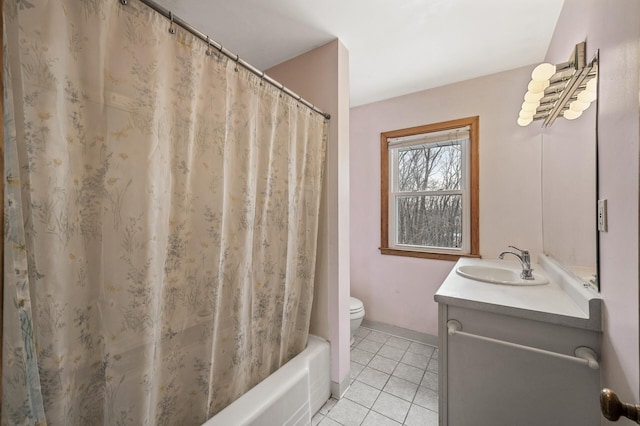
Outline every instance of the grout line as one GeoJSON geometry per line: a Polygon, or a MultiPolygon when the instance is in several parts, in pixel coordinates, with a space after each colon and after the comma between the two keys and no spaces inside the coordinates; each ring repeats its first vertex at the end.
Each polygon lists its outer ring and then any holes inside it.
{"type": "MultiPolygon", "coordinates": [[[[365,364],[362,364],[354,360],[354,362],[363,367],[360,373],[355,378],[350,378],[352,382],[357,380],[361,383],[380,391],[370,408],[348,398],[350,402],[354,403],[368,410],[363,420],[368,416],[371,411],[377,414],[395,422],[396,420],[389,417],[373,409],[375,404],[383,393],[399,399],[410,404],[401,424],[404,425],[408,417],[409,413],[414,405],[421,408],[437,414],[438,412],[414,402],[421,387],[433,391],[438,391],[426,386],[421,386],[427,372],[437,375],[440,373],[428,370],[429,365],[437,352],[437,347],[407,338],[360,326],[365,329],[370,331],[366,336],[361,338],[359,342],[350,349],[351,352],[356,348],[373,356],[365,364]],[[358,347],[358,345],[370,335],[374,331],[378,333],[410,342],[414,342],[434,349],[428,357],[408,351],[410,346],[405,349],[399,348],[389,345],[388,346],[403,352],[399,360],[388,358],[378,352],[387,344],[389,337],[384,343],[369,339],[367,340],[382,345],[374,353],[358,347]],[[417,386],[416,391],[410,401],[398,396],[385,391],[384,390],[392,376],[417,386]],[[378,372],[389,376],[380,389],[359,380],[358,379],[366,367],[378,372]],[[401,364],[423,371],[417,384],[411,381],[398,376],[394,376],[394,373],[401,364]],[[395,362],[396,364],[391,373],[380,370],[370,365],[376,356],[395,362]],[[427,358],[426,366],[423,368],[418,367],[402,362],[407,353],[409,353],[427,358]]],[[[333,420],[329,415],[330,409],[325,416],[333,420]]]]}
{"type": "MultiPolygon", "coordinates": [[[[391,337],[396,337],[396,338],[405,340],[411,342],[426,346],[437,349],[437,346],[431,345],[427,343],[409,338],[404,337],[395,335],[381,331],[374,329],[369,328],[362,326],[359,327],[362,328],[369,330],[370,332],[374,332],[382,334],[385,334],[391,337]]],[[[366,337],[362,338],[365,339],[366,337]]]]}

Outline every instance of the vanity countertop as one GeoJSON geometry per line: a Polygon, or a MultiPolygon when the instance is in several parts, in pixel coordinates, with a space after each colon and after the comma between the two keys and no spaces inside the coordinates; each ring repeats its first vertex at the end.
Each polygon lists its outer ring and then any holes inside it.
{"type": "Polygon", "coordinates": [[[529,286],[505,285],[482,282],[460,276],[456,271],[460,265],[485,265],[521,271],[520,263],[510,261],[467,258],[460,258],[435,295],[435,302],[456,306],[579,328],[601,331],[601,298],[595,291],[588,289],[566,277],[545,258],[541,256],[544,266],[533,264],[534,273],[546,276],[549,280],[549,284],[529,286]]]}

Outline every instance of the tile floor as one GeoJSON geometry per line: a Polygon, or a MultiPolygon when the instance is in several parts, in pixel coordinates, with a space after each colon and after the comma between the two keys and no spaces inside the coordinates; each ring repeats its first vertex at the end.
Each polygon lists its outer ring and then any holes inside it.
{"type": "Polygon", "coordinates": [[[393,426],[401,425],[414,426],[423,426],[438,425],[438,348],[366,328],[361,327],[356,333],[355,345],[351,347],[351,385],[341,400],[331,398],[312,419],[312,426],[393,426]]]}

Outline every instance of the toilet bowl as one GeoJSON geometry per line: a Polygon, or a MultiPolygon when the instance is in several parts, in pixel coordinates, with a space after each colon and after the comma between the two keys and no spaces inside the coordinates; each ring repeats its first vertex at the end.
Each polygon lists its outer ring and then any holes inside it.
{"type": "Polygon", "coordinates": [[[350,327],[351,341],[351,345],[353,345],[355,340],[355,333],[361,324],[363,320],[365,313],[364,307],[362,301],[356,298],[352,297],[350,299],[350,327]]]}

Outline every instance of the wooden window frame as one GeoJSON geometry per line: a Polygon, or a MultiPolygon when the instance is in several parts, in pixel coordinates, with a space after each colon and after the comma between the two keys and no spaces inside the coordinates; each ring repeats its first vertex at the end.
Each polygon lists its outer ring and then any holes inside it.
{"type": "Polygon", "coordinates": [[[464,118],[381,133],[381,245],[379,249],[381,254],[445,260],[456,260],[462,257],[480,258],[479,247],[479,116],[464,118]],[[459,254],[409,250],[390,248],[389,243],[389,150],[388,139],[415,135],[425,133],[449,130],[459,128],[469,126],[469,140],[470,144],[468,149],[469,159],[469,222],[469,253],[459,254]]]}
{"type": "MultiPolygon", "coordinates": [[[[3,310],[5,285],[4,280],[4,242],[0,250],[0,259],[3,259],[0,263],[0,273],[2,277],[2,286],[0,290],[0,340],[3,344],[0,347],[0,377],[3,377],[2,366],[3,363],[2,354],[4,346],[3,325],[3,310]]],[[[4,177],[4,101],[4,95],[0,101],[0,114],[3,118],[2,124],[0,124],[0,153],[3,159],[0,165],[0,175],[4,177]]],[[[4,236],[4,186],[4,182],[0,189],[0,196],[1,204],[0,211],[2,219],[0,219],[0,235],[4,236]]],[[[4,66],[0,70],[0,85],[4,94],[3,77],[4,66]]],[[[4,23],[3,8],[3,1],[0,0],[0,20],[4,23]]],[[[4,64],[3,50],[0,54],[0,64],[4,64]]],[[[3,45],[3,31],[0,31],[0,45],[3,45]]],[[[0,401],[2,398],[2,384],[0,380],[0,401]]],[[[2,409],[0,404],[0,418],[2,413],[2,409]]]]}

